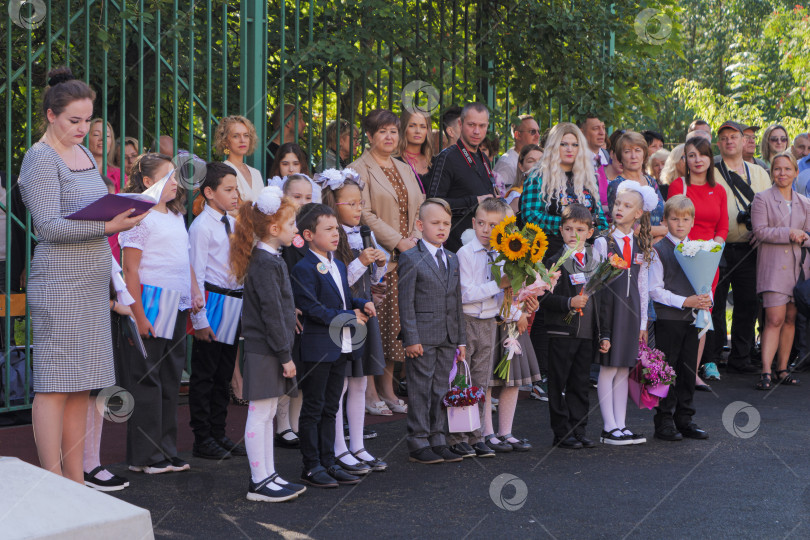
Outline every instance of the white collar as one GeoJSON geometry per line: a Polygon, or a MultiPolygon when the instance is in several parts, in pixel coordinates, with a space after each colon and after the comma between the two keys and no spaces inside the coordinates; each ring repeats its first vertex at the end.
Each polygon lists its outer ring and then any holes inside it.
{"type": "Polygon", "coordinates": [[[317,253],[311,249],[309,250],[322,262],[329,266],[331,266],[332,262],[331,258],[331,254],[330,253],[330,258],[328,259],[317,253]]]}
{"type": "MultiPolygon", "coordinates": [[[[435,246],[432,244],[424,240],[422,240],[423,243],[427,248],[432,257],[435,258],[436,254],[439,249],[444,249],[435,246]]],[[[444,252],[445,254],[446,256],[446,252],[444,252]]]]}
{"type": "Polygon", "coordinates": [[[223,214],[220,213],[206,202],[204,205],[203,210],[205,212],[214,219],[218,221],[222,221],[223,215],[227,216],[227,213],[223,214]]]}
{"type": "Polygon", "coordinates": [[[670,233],[668,232],[666,236],[675,246],[679,245],[680,243],[688,241],[688,236],[682,240],[680,240],[670,233]]]}
{"type": "Polygon", "coordinates": [[[269,253],[273,255],[279,256],[280,255],[278,250],[267,244],[261,241],[258,241],[256,245],[257,248],[264,250],[269,253]]]}
{"type": "Polygon", "coordinates": [[[601,165],[608,165],[608,161],[605,156],[605,152],[601,148],[595,153],[588,148],[589,155],[592,161],[597,157],[598,157],[601,165]]]}
{"type": "Polygon", "coordinates": [[[356,226],[357,227],[352,227],[345,225],[341,225],[348,236],[348,234],[359,234],[360,230],[360,225],[356,226]]]}
{"type": "Polygon", "coordinates": [[[473,235],[473,239],[469,242],[471,245],[473,252],[485,251],[486,252],[491,250],[492,248],[491,247],[488,249],[484,247],[478,239],[477,236],[473,235]]]}
{"type": "Polygon", "coordinates": [[[613,236],[616,240],[620,240],[626,237],[630,238],[631,242],[633,238],[633,233],[632,228],[630,232],[630,233],[626,235],[619,230],[615,229],[612,234],[613,234],[613,236]]]}

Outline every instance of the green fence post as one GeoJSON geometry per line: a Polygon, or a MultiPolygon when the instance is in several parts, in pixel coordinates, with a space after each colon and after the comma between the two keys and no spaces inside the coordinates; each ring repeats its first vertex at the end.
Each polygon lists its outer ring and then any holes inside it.
{"type": "MultiPolygon", "coordinates": [[[[240,51],[240,108],[242,112],[253,124],[257,133],[258,141],[266,141],[266,124],[267,96],[264,86],[266,66],[264,62],[264,51],[267,46],[267,21],[265,9],[266,3],[259,0],[245,0],[241,2],[240,13],[240,40],[242,44],[240,51]]],[[[264,144],[260,144],[255,153],[246,159],[250,165],[260,170],[265,176],[269,172],[264,170],[264,159],[266,152],[264,144]]]]}

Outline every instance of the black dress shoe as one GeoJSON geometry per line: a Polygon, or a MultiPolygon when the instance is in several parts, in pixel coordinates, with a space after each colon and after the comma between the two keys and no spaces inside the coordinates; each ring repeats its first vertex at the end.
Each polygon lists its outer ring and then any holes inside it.
{"type": "Polygon", "coordinates": [[[702,429],[696,424],[693,422],[686,426],[678,429],[684,437],[692,439],[708,439],[708,433],[702,429]]]}
{"type": "Polygon", "coordinates": [[[497,453],[507,453],[513,451],[512,445],[504,440],[502,441],[494,435],[487,435],[485,438],[485,442],[486,446],[497,453]]]}
{"type": "Polygon", "coordinates": [[[232,455],[237,456],[247,456],[247,452],[243,444],[233,442],[226,435],[221,438],[217,439],[218,444],[232,455]]]}
{"type": "Polygon", "coordinates": [[[347,485],[351,485],[359,483],[361,479],[360,477],[345,470],[339,465],[335,464],[327,468],[327,473],[336,480],[338,484],[347,485]]]}
{"type": "Polygon", "coordinates": [[[566,438],[557,438],[556,436],[553,442],[553,446],[558,447],[564,449],[572,449],[577,450],[583,448],[583,444],[574,437],[570,436],[566,438]]]}
{"type": "Polygon", "coordinates": [[[343,458],[348,455],[352,455],[350,451],[347,451],[336,457],[338,465],[343,469],[351,474],[356,475],[363,475],[367,474],[371,472],[371,467],[362,461],[358,460],[357,464],[349,464],[344,461],[343,458]]]}
{"type": "Polygon", "coordinates": [[[462,446],[467,453],[469,456],[469,454],[473,454],[474,455],[469,457],[474,457],[475,452],[474,448],[468,443],[466,442],[457,443],[461,446],[462,446]]]}
{"type": "Polygon", "coordinates": [[[451,450],[448,446],[444,445],[440,445],[431,447],[433,453],[442,458],[446,462],[460,462],[463,460],[463,456],[451,450]]]}
{"type": "Polygon", "coordinates": [[[465,443],[458,443],[450,447],[450,450],[463,458],[475,457],[475,451],[465,443]],[[467,448],[465,447],[469,447],[469,451],[467,448]]]}
{"type": "Polygon", "coordinates": [[[476,457],[483,458],[495,457],[495,452],[491,449],[483,442],[479,442],[471,446],[476,453],[476,457]]]}
{"type": "Polygon", "coordinates": [[[296,434],[290,428],[279,433],[275,434],[275,440],[278,446],[288,449],[295,449],[300,448],[300,440],[296,434]],[[290,434],[295,438],[287,438],[286,435],[290,434]]]}
{"type": "Polygon", "coordinates": [[[750,374],[759,373],[761,370],[751,364],[737,365],[728,364],[726,369],[738,373],[746,374],[750,374]]]}
{"type": "Polygon", "coordinates": [[[510,433],[503,435],[499,436],[499,439],[507,443],[512,447],[514,451],[519,452],[525,452],[530,450],[532,446],[527,439],[520,439],[516,437],[510,433]],[[516,439],[517,442],[513,442],[508,439],[516,439]]]}
{"type": "Polygon", "coordinates": [[[676,429],[674,425],[668,424],[655,429],[654,438],[666,441],[682,441],[683,437],[681,433],[676,429]]]}
{"type": "Polygon", "coordinates": [[[199,458],[217,460],[228,459],[231,457],[227,450],[218,444],[219,443],[211,437],[209,437],[201,442],[193,444],[192,452],[193,456],[199,458]]]}
{"type": "Polygon", "coordinates": [[[583,448],[594,448],[597,446],[595,442],[582,434],[574,434],[574,438],[581,443],[583,448]]]}
{"type": "Polygon", "coordinates": [[[311,486],[321,488],[337,488],[338,484],[337,480],[329,474],[325,468],[321,466],[319,466],[308,471],[302,471],[301,480],[304,483],[311,486]]]}
{"type": "Polygon", "coordinates": [[[708,392],[712,391],[710,386],[708,385],[702,384],[704,385],[696,385],[695,388],[696,391],[708,392]]]}
{"type": "Polygon", "coordinates": [[[412,462],[424,464],[434,464],[441,463],[445,460],[440,456],[434,453],[430,447],[425,447],[409,453],[409,461],[412,462]]]}

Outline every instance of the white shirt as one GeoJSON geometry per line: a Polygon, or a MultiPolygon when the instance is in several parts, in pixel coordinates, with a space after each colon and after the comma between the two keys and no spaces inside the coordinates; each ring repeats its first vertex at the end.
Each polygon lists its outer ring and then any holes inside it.
{"type": "MultiPolygon", "coordinates": [[[[332,262],[332,253],[329,260],[314,251],[310,250],[319,260],[327,266],[330,275],[335,282],[342,298],[343,308],[347,310],[351,309],[346,300],[346,295],[342,286],[342,280],[337,265],[332,262]]],[[[342,333],[341,353],[351,353],[352,351],[351,335],[349,327],[345,326],[342,333]]]]}
{"type": "Polygon", "coordinates": [[[251,174],[251,178],[245,178],[241,171],[227,160],[223,162],[231,167],[235,172],[237,179],[237,190],[242,201],[255,201],[258,197],[261,191],[265,186],[260,171],[252,167],[247,166],[251,174]]]}
{"type": "Polygon", "coordinates": [[[437,260],[436,255],[439,249],[443,250],[441,256],[446,268],[447,268],[448,261],[446,253],[443,248],[440,248],[435,246],[429,242],[422,240],[423,244],[427,247],[428,251],[429,252],[434,263],[440,268],[437,260]]]}
{"type": "Polygon", "coordinates": [[[256,245],[257,248],[264,250],[269,253],[276,256],[281,256],[278,250],[271,246],[261,241],[258,241],[256,245]]]}
{"type": "Polygon", "coordinates": [[[122,248],[133,248],[142,251],[141,259],[138,272],[141,283],[180,292],[179,310],[191,309],[191,276],[189,236],[185,226],[184,217],[169,210],[165,213],[152,209],[137,227],[119,233],[119,241],[122,248]]]}
{"type": "MultiPolygon", "coordinates": [[[[648,287],[650,265],[645,262],[640,267],[638,278],[638,285],[640,301],[640,330],[647,330],[647,318],[649,298],[648,287]]],[[[633,231],[626,235],[617,229],[613,230],[613,237],[617,253],[621,257],[624,244],[624,238],[627,236],[630,240],[632,249],[633,231]]],[[[598,237],[594,243],[594,249],[599,255],[602,261],[607,257],[607,240],[603,237],[598,237]]],[[[631,256],[634,260],[636,255],[631,251],[631,256]]]]}
{"type": "Polygon", "coordinates": [[[503,294],[498,282],[492,278],[492,270],[486,248],[480,242],[476,236],[471,241],[460,248],[457,253],[459,262],[460,282],[463,310],[466,315],[481,319],[490,319],[498,315],[503,299],[503,294]]]}
{"type": "MultiPolygon", "coordinates": [[[[355,258],[347,267],[347,278],[350,286],[354,285],[365,273],[368,269],[368,266],[363,265],[359,258],[355,258]]],[[[379,267],[376,262],[372,263],[372,284],[378,284],[384,276],[387,270],[387,263],[390,258],[387,252],[378,245],[373,231],[371,237],[373,244],[386,254],[386,265],[379,267]]],[[[346,232],[349,245],[352,249],[363,250],[362,238],[360,234],[360,226],[352,227],[342,225],[345,232],[346,232]]]]}
{"type": "Polygon", "coordinates": [[[505,154],[501,155],[493,168],[493,172],[498,173],[503,181],[506,188],[510,188],[515,182],[519,157],[519,155],[513,146],[505,154]]]}
{"type": "Polygon", "coordinates": [[[595,164],[595,159],[598,155],[601,165],[606,166],[608,165],[610,161],[609,156],[604,149],[599,149],[598,153],[595,153],[588,148],[589,156],[591,162],[595,164]]]}
{"type": "MultiPolygon", "coordinates": [[[[205,281],[223,289],[237,290],[242,288],[230,273],[230,241],[225,228],[225,224],[220,220],[224,216],[206,203],[202,211],[193,222],[189,230],[191,261],[200,291],[205,291],[204,285],[205,281]]],[[[205,308],[196,314],[191,314],[192,323],[195,331],[210,326],[205,308]]],[[[232,232],[237,221],[231,216],[227,217],[232,232]]]]}
{"type": "MultiPolygon", "coordinates": [[[[649,271],[649,295],[652,300],[661,304],[682,309],[686,297],[675,294],[665,288],[664,277],[664,271],[662,262],[654,251],[651,265],[649,271]]],[[[676,247],[684,241],[688,239],[680,240],[675,237],[669,232],[665,237],[672,241],[676,247]]]]}
{"type": "Polygon", "coordinates": [[[116,258],[112,256],[111,276],[113,287],[116,293],[118,303],[125,305],[132,305],[135,301],[128,290],[121,274],[122,268],[115,259],[116,258]]]}

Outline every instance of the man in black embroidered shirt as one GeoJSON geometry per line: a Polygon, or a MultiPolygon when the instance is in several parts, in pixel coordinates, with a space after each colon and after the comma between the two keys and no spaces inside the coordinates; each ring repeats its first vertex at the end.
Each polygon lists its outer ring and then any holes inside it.
{"type": "Polygon", "coordinates": [[[489,120],[489,113],[485,105],[478,103],[470,103],[463,108],[461,114],[461,136],[455,144],[445,149],[434,158],[427,190],[427,198],[442,198],[448,202],[452,210],[452,227],[445,247],[455,253],[461,246],[461,233],[472,226],[472,219],[478,203],[487,198],[493,197],[495,193],[491,168],[488,158],[479,151],[479,146],[486,136],[489,120]]]}

